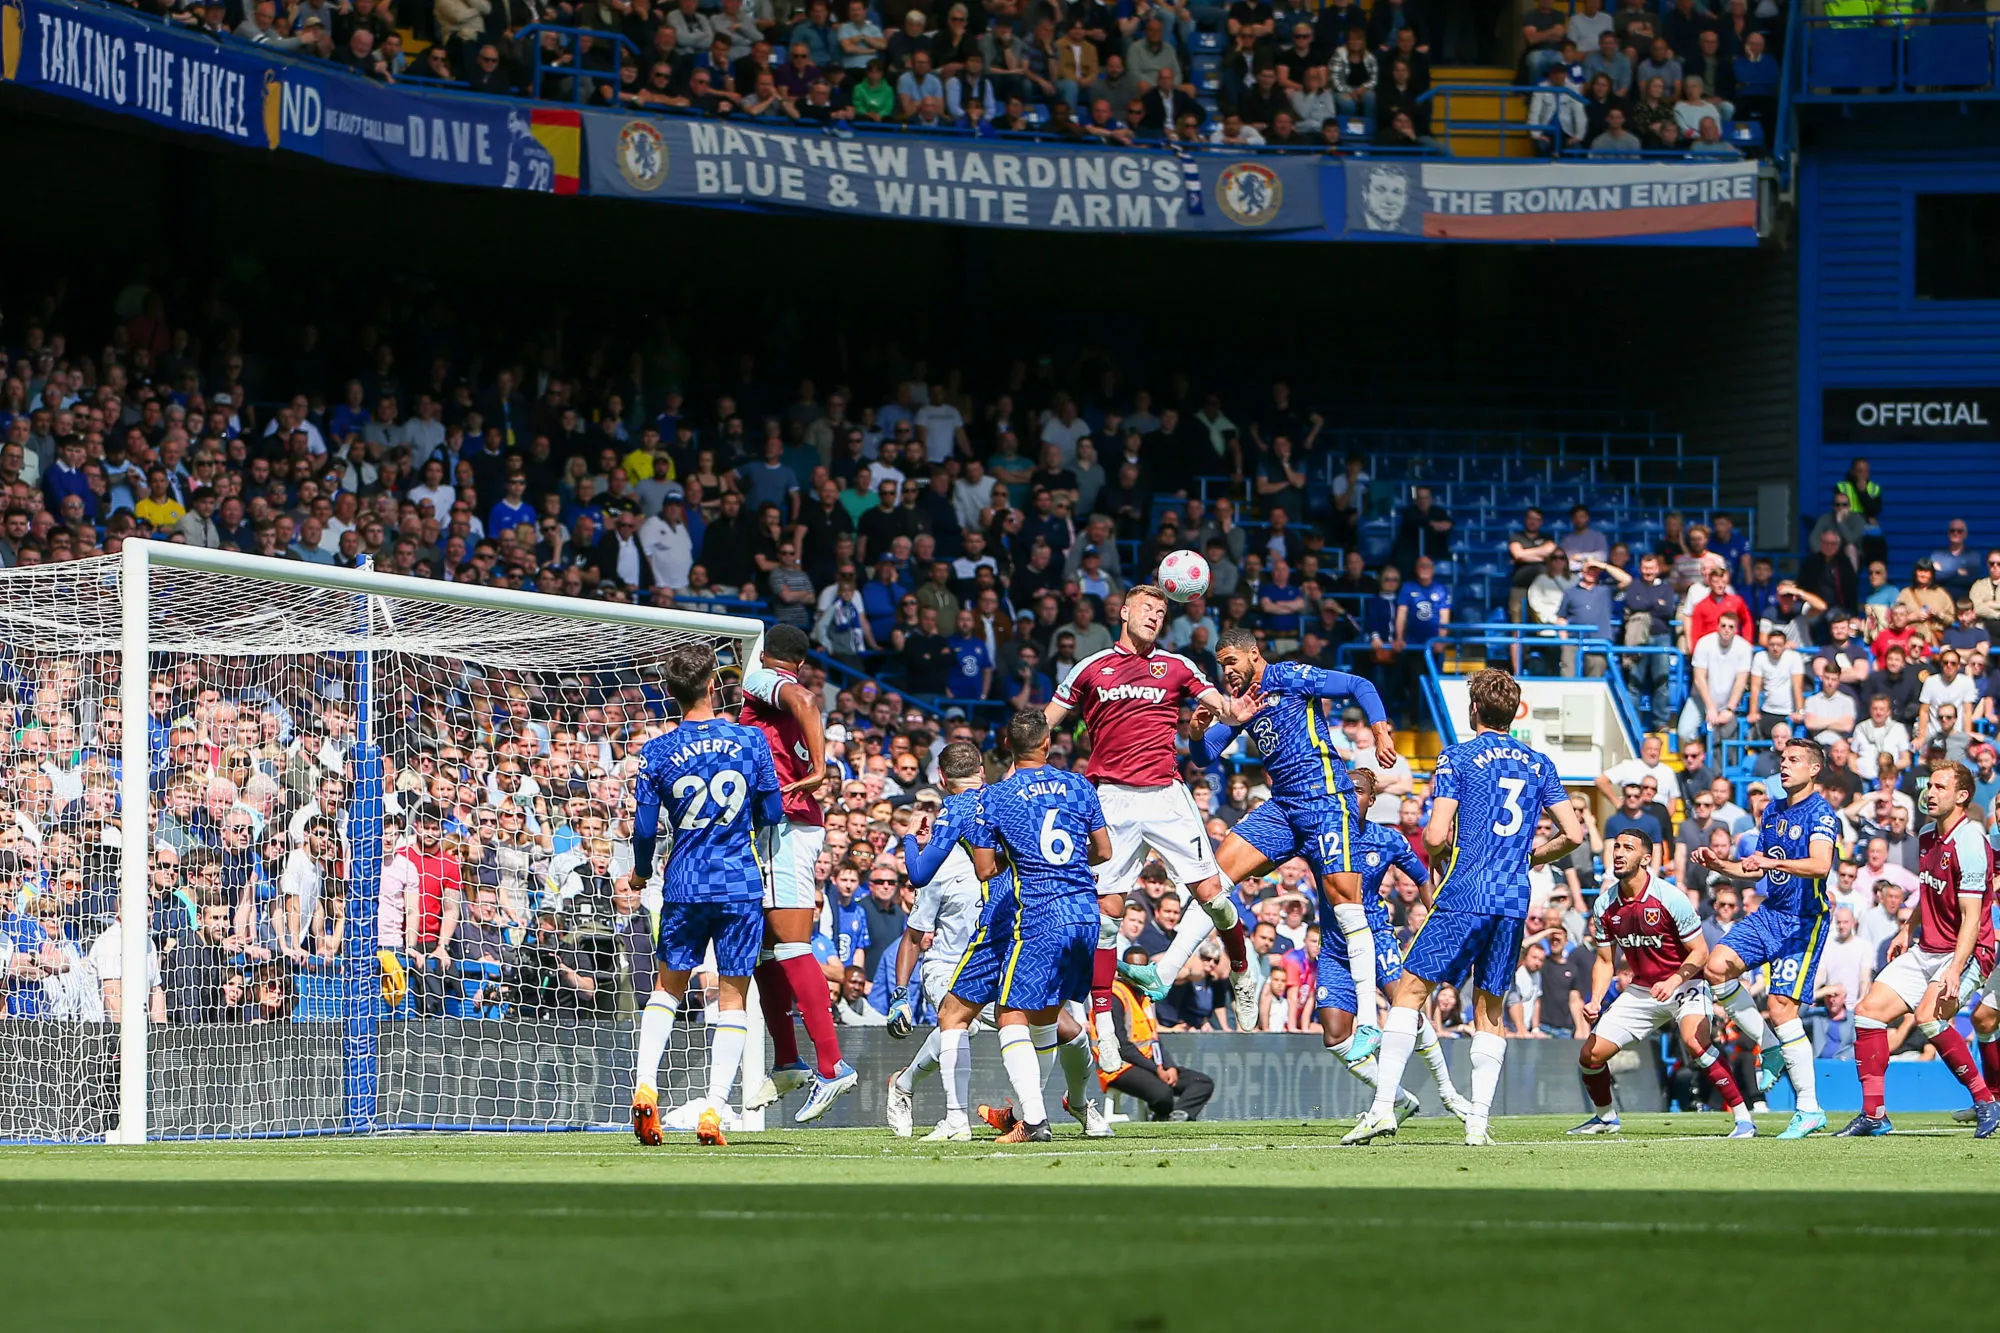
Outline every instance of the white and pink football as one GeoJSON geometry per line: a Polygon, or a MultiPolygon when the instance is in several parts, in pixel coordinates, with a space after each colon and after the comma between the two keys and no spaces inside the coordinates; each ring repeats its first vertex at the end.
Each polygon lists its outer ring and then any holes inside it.
{"type": "Polygon", "coordinates": [[[1210,586],[1210,568],[1204,557],[1196,551],[1182,549],[1170,552],[1162,559],[1158,573],[1159,584],[1169,598],[1177,602],[1185,602],[1193,597],[1205,594],[1210,586]]]}

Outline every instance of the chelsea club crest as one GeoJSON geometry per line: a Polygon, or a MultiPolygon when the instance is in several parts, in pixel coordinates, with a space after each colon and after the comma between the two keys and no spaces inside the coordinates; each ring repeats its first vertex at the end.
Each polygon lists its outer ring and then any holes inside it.
{"type": "Polygon", "coordinates": [[[1218,177],[1216,191],[1221,210],[1232,220],[1243,226],[1261,226],[1277,218],[1283,199],[1283,184],[1276,172],[1261,163],[1239,162],[1224,169],[1218,177]]]}

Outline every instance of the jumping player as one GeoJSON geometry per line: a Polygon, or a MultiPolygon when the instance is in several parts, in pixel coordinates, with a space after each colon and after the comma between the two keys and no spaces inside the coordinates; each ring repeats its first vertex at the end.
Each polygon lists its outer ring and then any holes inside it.
{"type": "Polygon", "coordinates": [[[813,1089],[794,1120],[802,1124],[823,1116],[837,1097],[852,1089],[859,1076],[842,1058],[826,983],[811,948],[816,897],[814,867],[824,841],[824,811],[813,794],[825,779],[825,738],[820,705],[798,678],[810,644],[803,630],[779,624],[766,633],[760,665],[745,675],[741,722],[763,729],[783,785],[784,821],[761,835],[760,848],[770,875],[764,899],[766,934],[755,975],[775,1061],[771,1074],[745,1102],[747,1109],[760,1109],[810,1082],[813,1089]],[[800,1058],[791,1014],[795,1004],[813,1042],[817,1068],[809,1068],[800,1058]]]}
{"type": "MultiPolygon", "coordinates": [[[[1226,903],[1233,886],[1273,865],[1303,854],[1312,867],[1318,891],[1328,905],[1343,947],[1336,954],[1350,967],[1351,1013],[1358,1020],[1343,1058],[1356,1065],[1373,1054],[1381,1036],[1377,1024],[1377,947],[1364,903],[1364,876],[1353,845],[1363,826],[1352,777],[1330,743],[1333,732],[1318,701],[1352,696],[1369,715],[1380,761],[1388,768],[1397,758],[1393,733],[1374,685],[1362,677],[1296,662],[1267,663],[1252,632],[1234,627],[1221,635],[1217,657],[1233,694],[1262,703],[1246,726],[1261,755],[1273,796],[1237,824],[1217,850],[1218,900],[1226,903]]],[[[1208,920],[1190,913],[1176,936],[1158,963],[1122,969],[1127,979],[1158,1000],[1210,930],[1208,920]]],[[[1205,704],[1197,709],[1190,735],[1202,766],[1213,765],[1242,728],[1210,725],[1214,716],[1205,704]]]]}
{"type": "Polygon", "coordinates": [[[1575,1135],[1617,1134],[1622,1127],[1612,1097],[1611,1057],[1675,1023],[1690,1059],[1706,1073],[1735,1117],[1730,1139],[1755,1138],[1755,1124],[1726,1063],[1710,1042],[1711,992],[1703,973],[1709,950],[1698,918],[1681,891],[1659,883],[1650,871],[1656,849],[1648,833],[1626,828],[1614,838],[1606,856],[1617,885],[1599,894],[1592,918],[1591,939],[1596,951],[1591,990],[1583,1012],[1594,1026],[1579,1055],[1582,1078],[1593,1102],[1594,1115],[1567,1133],[1575,1135]],[[1632,969],[1633,980],[1605,1010],[1604,1003],[1614,976],[1614,945],[1632,969]]]}
{"type": "Polygon", "coordinates": [[[657,946],[658,975],[642,1014],[632,1115],[635,1134],[644,1145],[660,1144],[657,1074],[692,973],[713,943],[719,980],[718,1013],[711,1027],[708,1099],[698,1130],[704,1142],[721,1143],[729,1095],[740,1068],[747,1035],[747,992],[763,935],[764,880],[752,834],[783,820],[778,776],[764,732],[717,716],[710,697],[717,665],[712,647],[692,642],[670,649],[663,664],[666,688],[682,712],[683,720],[672,732],[647,742],[641,753],[634,838],[634,877],[642,884],[650,879],[662,807],[667,811],[672,841],[663,877],[657,946]]]}
{"type": "Polygon", "coordinates": [[[1769,1089],[1782,1071],[1790,1074],[1798,1109],[1779,1139],[1798,1140],[1826,1126],[1826,1117],[1817,1102],[1813,1051],[1799,1014],[1800,1005],[1810,997],[1826,938],[1830,910],[1827,886],[1837,859],[1839,816],[1814,787],[1825,761],[1823,749],[1810,738],[1788,740],[1780,756],[1779,775],[1786,799],[1769,803],[1759,826],[1757,851],[1735,861],[1702,847],[1691,853],[1697,863],[1733,877],[1763,880],[1763,905],[1734,924],[1710,952],[1704,971],[1717,999],[1760,1048],[1759,1092],[1769,1089]],[[1747,989],[1738,980],[1746,970],[1769,964],[1768,1006],[1774,1023],[1768,1029],[1747,989]]]}
{"type": "Polygon", "coordinates": [[[1166,594],[1157,586],[1139,585],[1127,592],[1120,636],[1114,646],[1081,660],[1059,686],[1043,714],[1052,729],[1080,712],[1092,745],[1085,772],[1096,786],[1111,833],[1112,853],[1096,870],[1100,915],[1090,991],[1091,1029],[1102,1077],[1112,1078],[1122,1066],[1112,1014],[1111,987],[1116,975],[1116,942],[1125,899],[1150,848],[1161,856],[1171,878],[1191,891],[1211,927],[1220,933],[1232,967],[1232,1002],[1241,1027],[1255,1027],[1259,988],[1249,973],[1244,931],[1231,899],[1223,891],[1199,812],[1177,769],[1177,743],[1182,699],[1197,699],[1226,723],[1243,724],[1256,712],[1256,700],[1225,697],[1189,659],[1156,647],[1168,613],[1166,594]]]}
{"type": "Polygon", "coordinates": [[[1855,1014],[1855,1051],[1862,1092],[1862,1111],[1835,1136],[1868,1137],[1891,1133],[1885,1094],[1889,1025],[1913,1011],[1921,1031],[1973,1097],[1977,1139],[2000,1132],[2000,1104],[1977,1068],[1968,1044],[1951,1023],[1960,1006],[1980,989],[1993,967],[1995,953],[1993,855],[1982,829],[1970,816],[1977,779],[1962,762],[1933,764],[1925,796],[1934,822],[1920,835],[1920,942],[1913,945],[1908,922],[1900,929],[1891,949],[1891,961],[1877,977],[1855,1014]]]}
{"type": "MultiPolygon", "coordinates": [[[[1057,1043],[1057,1019],[1066,1002],[1084,1000],[1090,993],[1097,936],[1096,885],[1089,867],[1107,862],[1114,852],[1096,790],[1081,776],[1046,764],[1050,725],[1040,711],[1018,712],[1007,727],[1007,744],[1014,757],[1014,773],[981,794],[979,822],[969,836],[975,872],[986,881],[998,876],[1002,854],[1014,866],[1017,908],[997,987],[1001,1052],[1020,1118],[999,1142],[1044,1142],[1052,1138],[1042,1091],[1043,1069],[1038,1051],[1052,1051],[1057,1043]]],[[[994,961],[998,950],[988,947],[984,958],[994,961]]]]}
{"type": "Polygon", "coordinates": [[[1508,732],[1520,712],[1520,686],[1507,672],[1488,668],[1468,679],[1473,739],[1448,747],[1436,762],[1425,842],[1437,880],[1434,908],[1407,951],[1383,1031],[1374,1104],[1342,1141],[1349,1146],[1396,1134],[1395,1097],[1419,1035],[1421,1011],[1438,985],[1474,973],[1476,1031],[1471,1043],[1472,1107],[1465,1124],[1467,1145],[1491,1145],[1488,1122],[1505,1054],[1504,1001],[1519,959],[1529,899],[1528,869],[1562,859],[1580,843],[1584,833],[1550,758],[1512,739],[1508,732]],[[1549,813],[1560,833],[1540,846],[1532,842],[1540,813],[1549,813]]]}

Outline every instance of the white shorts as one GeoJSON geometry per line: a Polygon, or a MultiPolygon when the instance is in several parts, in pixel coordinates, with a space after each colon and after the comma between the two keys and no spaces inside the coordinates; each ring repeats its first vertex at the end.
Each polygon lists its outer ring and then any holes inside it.
{"type": "Polygon", "coordinates": [[[1981,1007],[2000,1011],[2000,968],[1995,971],[1987,975],[1980,988],[1978,1002],[1975,1008],[1981,1007]]]}
{"type": "Polygon", "coordinates": [[[1602,1015],[1591,1034],[1621,1049],[1646,1039],[1682,1018],[1690,1016],[1706,1017],[1713,1004],[1706,980],[1696,979],[1684,983],[1666,1003],[1656,1000],[1647,988],[1636,986],[1625,989],[1602,1015]]]}
{"type": "MultiPolygon", "coordinates": [[[[1891,961],[1875,978],[1877,983],[1889,986],[1911,1011],[1915,1011],[1926,991],[1954,956],[1910,948],[1891,961]]],[[[1981,990],[1986,980],[1981,972],[1976,957],[1968,960],[1961,977],[1959,1000],[1961,1004],[1981,990]]]]}
{"type": "Polygon", "coordinates": [[[1112,843],[1112,858],[1093,869],[1100,895],[1132,891],[1149,848],[1161,856],[1170,879],[1185,888],[1217,875],[1218,869],[1200,814],[1185,783],[1176,782],[1163,787],[1137,787],[1109,782],[1096,787],[1112,843]]]}
{"type": "Polygon", "coordinates": [[[824,843],[824,828],[786,820],[773,828],[759,830],[756,835],[758,853],[763,863],[765,875],[764,909],[802,908],[810,910],[816,907],[817,889],[815,874],[816,861],[824,843]]]}
{"type": "MultiPolygon", "coordinates": [[[[937,1012],[950,990],[950,984],[960,965],[960,959],[953,959],[948,962],[933,959],[927,955],[919,960],[918,983],[931,1011],[937,1012]]],[[[975,1033],[998,1025],[996,1006],[989,1005],[982,1009],[969,1030],[975,1033]]]]}

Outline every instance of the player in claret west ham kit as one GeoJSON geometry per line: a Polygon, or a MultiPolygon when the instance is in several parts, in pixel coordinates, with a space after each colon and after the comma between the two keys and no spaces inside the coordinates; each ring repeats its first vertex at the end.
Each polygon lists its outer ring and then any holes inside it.
{"type": "Polygon", "coordinates": [[[1969,816],[1977,779],[1961,762],[1932,766],[1925,796],[1934,822],[1920,834],[1920,898],[1916,920],[1922,938],[1913,943],[1907,922],[1892,944],[1892,957],[1856,1011],[1855,1057],[1862,1089],[1862,1111],[1836,1136],[1869,1137],[1891,1133],[1885,1094],[1889,1025],[1914,1012],[1921,1032],[1974,1097],[1975,1137],[1986,1138],[2000,1130],[2000,1103],[1976,1067],[1967,1041],[1951,1024],[1960,1006],[1980,990],[1996,959],[1993,921],[1994,859],[1982,828],[1969,816]]]}
{"type": "Polygon", "coordinates": [[[1621,1126],[1612,1098],[1612,1080],[1608,1065],[1613,1056],[1675,1023],[1691,1061],[1708,1075],[1736,1119],[1729,1138],[1755,1138],[1754,1123],[1739,1089],[1710,1040],[1711,991],[1703,975],[1708,951],[1699,920],[1681,889],[1655,880],[1651,869],[1656,846],[1645,832],[1627,828],[1613,839],[1607,858],[1616,885],[1600,893],[1592,919],[1591,940],[1596,950],[1590,997],[1583,1012],[1595,1025],[1579,1056],[1583,1081],[1592,1099],[1594,1115],[1568,1133],[1586,1135],[1619,1133],[1621,1126]],[[1614,975],[1614,945],[1632,971],[1632,983],[1605,1009],[1603,1005],[1614,975]]]}
{"type": "Polygon", "coordinates": [[[1043,713],[1052,728],[1080,713],[1092,747],[1085,772],[1097,787],[1112,842],[1112,856],[1095,870],[1101,921],[1090,990],[1092,1026],[1100,1077],[1108,1081],[1123,1068],[1111,1011],[1119,921],[1149,847],[1161,856],[1172,879],[1189,890],[1222,940],[1232,968],[1232,1004],[1240,1025],[1251,1029],[1256,1023],[1258,985],[1249,971],[1244,929],[1234,905],[1223,890],[1199,810],[1178,772],[1177,740],[1182,701],[1198,700],[1225,724],[1244,724],[1258,711],[1256,697],[1228,698],[1187,658],[1157,648],[1168,614],[1167,596],[1159,586],[1143,585],[1130,589],[1122,613],[1122,632],[1114,646],[1080,661],[1059,686],[1043,713]]]}

